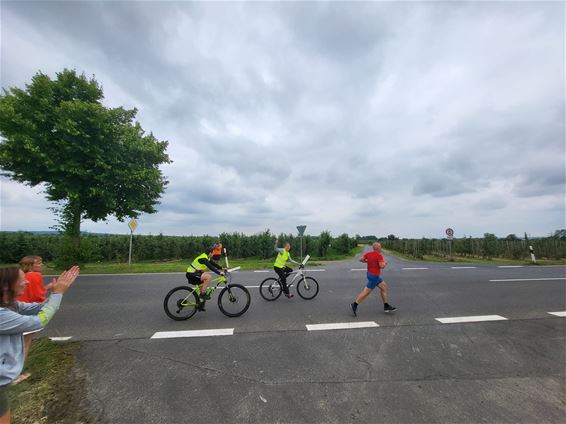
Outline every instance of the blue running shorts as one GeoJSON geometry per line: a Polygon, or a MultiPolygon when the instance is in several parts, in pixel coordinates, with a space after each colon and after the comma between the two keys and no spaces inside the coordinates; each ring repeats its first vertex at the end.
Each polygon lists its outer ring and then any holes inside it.
{"type": "Polygon", "coordinates": [[[380,284],[383,280],[380,276],[372,275],[374,274],[367,273],[368,282],[366,287],[370,289],[375,289],[376,286],[380,284]]]}

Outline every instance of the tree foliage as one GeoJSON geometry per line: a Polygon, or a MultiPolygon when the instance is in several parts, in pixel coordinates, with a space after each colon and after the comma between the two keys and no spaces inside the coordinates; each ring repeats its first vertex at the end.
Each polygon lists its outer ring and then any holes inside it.
{"type": "Polygon", "coordinates": [[[110,214],[121,220],[127,217],[136,217],[141,213],[153,213],[167,182],[158,165],[170,162],[166,152],[168,142],[157,140],[151,133],[146,134],[139,123],[134,121],[137,109],[109,108],[102,104],[103,94],[102,88],[94,78],[88,79],[72,70],[65,69],[53,79],[39,71],[24,89],[14,88],[4,89],[0,99],[0,166],[13,180],[33,186],[43,183],[48,200],[55,202],[61,225],[66,232],[72,234],[77,248],[80,240],[80,223],[85,219],[96,221],[105,220],[110,214]]]}

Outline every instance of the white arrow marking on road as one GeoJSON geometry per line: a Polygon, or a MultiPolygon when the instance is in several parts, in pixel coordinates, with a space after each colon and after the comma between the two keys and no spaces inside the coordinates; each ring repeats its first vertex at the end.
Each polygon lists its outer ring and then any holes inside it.
{"type": "Polygon", "coordinates": [[[150,338],[152,339],[176,338],[195,337],[222,336],[234,334],[234,328],[227,328],[225,329],[220,329],[198,330],[179,331],[157,332],[150,338]]]}
{"type": "Polygon", "coordinates": [[[438,321],[444,324],[455,323],[477,322],[490,321],[494,321],[507,320],[507,318],[497,315],[487,315],[483,316],[464,316],[460,317],[438,318],[434,318],[438,321]]]}
{"type": "Polygon", "coordinates": [[[63,341],[67,341],[71,339],[72,337],[70,336],[68,337],[49,337],[49,339],[55,342],[63,341]]]}
{"type": "Polygon", "coordinates": [[[559,311],[557,312],[548,312],[548,314],[554,315],[560,317],[566,317],[566,311],[559,311]]]}
{"type": "Polygon", "coordinates": [[[451,267],[451,269],[474,269],[478,267],[473,266],[464,266],[462,267],[451,267]]]}
{"type": "Polygon", "coordinates": [[[553,278],[555,277],[551,278],[542,278],[522,279],[500,279],[488,280],[491,282],[504,282],[523,281],[549,281],[562,280],[566,280],[566,278],[564,277],[559,277],[553,278]]]}
{"type": "Polygon", "coordinates": [[[318,324],[310,325],[306,325],[307,330],[310,331],[328,330],[341,329],[365,328],[374,327],[379,327],[378,323],[371,321],[373,322],[356,322],[338,323],[318,324]]]}

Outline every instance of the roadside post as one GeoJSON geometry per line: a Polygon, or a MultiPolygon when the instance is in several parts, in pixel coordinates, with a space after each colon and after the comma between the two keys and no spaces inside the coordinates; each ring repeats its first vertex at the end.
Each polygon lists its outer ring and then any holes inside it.
{"type": "Polygon", "coordinates": [[[133,233],[135,229],[136,229],[138,225],[136,220],[134,219],[136,218],[132,218],[129,222],[128,225],[130,229],[130,234],[129,253],[129,257],[128,264],[131,265],[132,249],[132,245],[133,233]]]}
{"type": "Polygon", "coordinates": [[[303,258],[303,235],[306,228],[306,225],[300,225],[296,227],[298,231],[298,234],[300,238],[300,251],[301,261],[303,258]]]}
{"type": "Polygon", "coordinates": [[[534,252],[533,246],[531,244],[529,247],[531,259],[534,264],[536,264],[536,258],[534,252]]]}
{"type": "Polygon", "coordinates": [[[445,231],[448,238],[449,252],[449,256],[450,262],[452,259],[452,241],[454,234],[454,230],[451,228],[447,228],[446,231],[445,231]]]}

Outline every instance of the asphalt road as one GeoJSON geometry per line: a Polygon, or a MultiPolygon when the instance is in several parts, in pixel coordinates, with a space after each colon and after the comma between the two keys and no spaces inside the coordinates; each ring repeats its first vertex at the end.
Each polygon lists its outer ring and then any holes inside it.
{"type": "Polygon", "coordinates": [[[400,308],[395,313],[385,314],[376,291],[359,308],[357,318],[350,315],[348,307],[365,283],[364,264],[354,260],[329,264],[310,274],[320,282],[320,293],[314,300],[306,301],[297,296],[266,303],[255,286],[272,273],[236,272],[233,280],[251,287],[252,305],[246,314],[236,319],[223,316],[213,300],[207,304],[207,310],[184,322],[171,321],[163,312],[163,297],[173,287],[184,284],[184,274],[109,276],[82,276],[65,296],[61,309],[45,331],[50,337],[71,337],[82,342],[79,358],[89,375],[92,412],[106,423],[243,423],[342,423],[507,422],[511,423],[564,422],[566,415],[566,318],[549,313],[566,311],[566,266],[507,268],[483,265],[430,264],[389,258],[390,264],[383,274],[390,287],[390,303],[400,308]],[[157,332],[229,329],[231,335],[204,337],[150,339],[157,332]],[[306,325],[366,323],[372,327],[309,331],[306,325]],[[442,324],[440,318],[499,316],[499,320],[442,324]]]}

